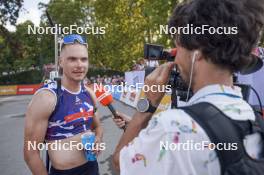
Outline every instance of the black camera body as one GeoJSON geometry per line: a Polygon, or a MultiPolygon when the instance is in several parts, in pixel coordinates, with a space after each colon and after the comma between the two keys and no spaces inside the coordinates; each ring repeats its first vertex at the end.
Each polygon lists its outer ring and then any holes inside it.
{"type": "Polygon", "coordinates": [[[160,45],[150,44],[145,44],[144,47],[144,58],[148,60],[161,60],[170,61],[174,61],[176,54],[176,49],[172,49],[171,52],[168,51],[164,49],[164,47],[160,45]]]}
{"type": "MultiPolygon", "coordinates": [[[[160,45],[150,44],[145,44],[144,47],[144,58],[148,60],[159,60],[163,61],[172,62],[176,59],[175,58],[177,52],[176,48],[172,49],[164,49],[164,47],[160,45]]],[[[181,101],[182,100],[186,101],[188,88],[187,86],[181,78],[179,73],[175,67],[171,72],[168,84],[171,86],[172,95],[171,96],[172,104],[172,108],[176,108],[177,106],[177,96],[179,96],[181,101]]],[[[147,67],[145,71],[145,76],[146,76],[152,72],[155,68],[156,67],[147,67]]],[[[191,97],[191,95],[188,96],[191,97]]]]}
{"type": "MultiPolygon", "coordinates": [[[[180,100],[184,101],[187,99],[188,101],[187,96],[188,88],[185,82],[184,82],[176,68],[172,70],[169,80],[168,84],[171,86],[172,95],[171,96],[172,104],[172,108],[176,108],[177,106],[177,97],[180,97],[180,100]]],[[[168,49],[164,49],[164,47],[160,45],[149,44],[145,44],[144,47],[144,58],[148,60],[157,60],[170,61],[174,61],[176,54],[176,49],[171,49],[170,52],[166,50],[170,50],[168,49]]],[[[242,92],[244,100],[248,101],[249,99],[250,89],[252,89],[253,88],[249,85],[243,84],[238,84],[236,80],[236,76],[234,74],[234,83],[242,89],[242,92]]],[[[147,67],[145,70],[145,76],[146,76],[152,72],[155,68],[156,67],[147,67]]],[[[193,94],[194,93],[190,92],[189,91],[189,99],[193,94]]],[[[260,106],[262,106],[261,102],[260,101],[260,106]]],[[[257,96],[258,96],[257,92],[255,92],[257,96]]]]}

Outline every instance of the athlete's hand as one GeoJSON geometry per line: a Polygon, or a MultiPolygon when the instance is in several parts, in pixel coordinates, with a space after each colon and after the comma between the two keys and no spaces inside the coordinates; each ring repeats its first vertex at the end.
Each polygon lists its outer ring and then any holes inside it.
{"type": "Polygon", "coordinates": [[[96,155],[97,157],[101,152],[102,150],[100,149],[102,149],[100,145],[101,145],[102,141],[102,139],[101,138],[96,136],[95,141],[95,145],[94,143],[95,149],[93,151],[96,155]]]}

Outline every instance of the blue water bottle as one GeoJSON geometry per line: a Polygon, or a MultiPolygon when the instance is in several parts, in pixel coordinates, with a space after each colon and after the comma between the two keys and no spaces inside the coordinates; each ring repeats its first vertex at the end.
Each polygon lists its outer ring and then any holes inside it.
{"type": "Polygon", "coordinates": [[[89,161],[96,161],[96,156],[94,152],[93,153],[93,148],[95,147],[93,147],[95,140],[95,134],[92,132],[88,132],[84,133],[81,137],[82,143],[83,144],[86,158],[89,161]]]}

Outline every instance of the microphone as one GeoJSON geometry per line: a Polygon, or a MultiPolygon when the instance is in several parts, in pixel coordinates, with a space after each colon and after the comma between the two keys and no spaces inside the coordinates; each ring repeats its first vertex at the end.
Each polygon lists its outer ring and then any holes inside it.
{"type": "MultiPolygon", "coordinates": [[[[117,113],[115,109],[111,103],[113,102],[113,98],[111,94],[105,91],[104,87],[102,85],[98,88],[97,86],[95,93],[96,96],[98,100],[103,106],[107,106],[111,112],[113,114],[114,118],[121,118],[117,113]]],[[[121,128],[125,130],[126,126],[124,126],[121,128]]]]}
{"type": "Polygon", "coordinates": [[[115,118],[119,118],[114,107],[113,107],[111,103],[113,102],[113,98],[111,94],[105,91],[104,87],[102,86],[98,87],[100,88],[96,88],[96,90],[95,94],[98,100],[103,106],[107,106],[114,116],[115,118]]]}

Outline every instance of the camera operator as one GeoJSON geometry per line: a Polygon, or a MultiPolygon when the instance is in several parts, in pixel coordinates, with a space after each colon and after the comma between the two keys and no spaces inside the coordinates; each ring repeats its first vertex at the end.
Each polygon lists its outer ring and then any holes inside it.
{"type": "MultiPolygon", "coordinates": [[[[170,20],[170,27],[177,27],[189,25],[200,26],[204,24],[215,27],[222,26],[236,26],[238,30],[238,34],[211,34],[207,32],[201,35],[195,34],[176,34],[172,36],[177,48],[177,54],[174,62],[164,64],[155,69],[145,80],[145,85],[165,85],[168,81],[170,73],[174,65],[176,64],[184,81],[190,88],[194,94],[188,102],[188,106],[202,102],[207,102],[214,105],[220,110],[229,118],[235,120],[255,120],[255,116],[253,110],[247,102],[243,100],[241,92],[238,87],[233,86],[233,73],[241,70],[248,65],[252,58],[250,54],[253,48],[257,45],[264,22],[264,4],[263,0],[243,0],[239,1],[229,0],[194,0],[187,3],[183,3],[176,7],[170,20]]],[[[152,116],[165,93],[161,92],[149,92],[146,93],[147,99],[143,99],[147,107],[147,109],[136,112],[120,140],[113,157],[113,162],[116,169],[120,171],[122,175],[135,174],[153,175],[158,174],[170,175],[174,174],[185,175],[195,174],[200,175],[219,175],[221,172],[220,161],[215,150],[212,150],[208,147],[201,150],[192,149],[188,150],[180,149],[176,150],[161,148],[159,144],[168,142],[169,144],[174,143],[178,145],[192,140],[194,143],[211,142],[205,130],[184,111],[180,109],[171,109],[152,116]]],[[[244,146],[248,155],[254,158],[259,158],[261,153],[262,141],[259,133],[248,135],[244,138],[244,146]]]]}

